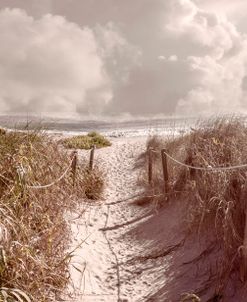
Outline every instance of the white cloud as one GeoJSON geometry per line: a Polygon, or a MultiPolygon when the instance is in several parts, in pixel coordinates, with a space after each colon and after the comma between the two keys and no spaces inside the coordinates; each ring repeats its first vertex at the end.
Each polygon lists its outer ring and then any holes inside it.
{"type": "Polygon", "coordinates": [[[178,57],[175,55],[171,55],[168,59],[168,61],[173,62],[177,62],[178,61],[178,57]]]}
{"type": "Polygon", "coordinates": [[[162,55],[159,55],[158,58],[159,60],[164,61],[166,60],[166,57],[162,55]]]}
{"type": "MultiPolygon", "coordinates": [[[[90,7],[90,28],[86,24],[77,25],[68,21],[62,17],[48,15],[36,20],[20,10],[4,10],[0,12],[0,109],[5,110],[26,110],[26,109],[54,111],[59,107],[61,111],[84,112],[102,110],[106,114],[127,112],[133,114],[153,114],[162,113],[195,114],[246,108],[247,86],[247,45],[246,36],[239,30],[230,16],[237,16],[237,10],[233,9],[230,0],[170,0],[158,0],[154,3],[147,0],[124,1],[116,0],[105,0],[94,5],[88,0],[83,1],[71,0],[70,7],[76,7],[78,20],[88,20],[86,14],[90,7]],[[226,9],[219,12],[219,7],[226,9]]],[[[238,4],[242,7],[243,1],[237,0],[238,4]]]]}
{"type": "Polygon", "coordinates": [[[214,13],[210,13],[200,9],[190,0],[172,0],[173,5],[168,18],[167,18],[164,26],[165,34],[169,35],[181,41],[186,40],[186,44],[193,44],[195,48],[203,50],[209,55],[219,59],[227,52],[237,46],[241,39],[239,34],[233,24],[229,22],[226,18],[220,16],[214,13]]]}
{"type": "Polygon", "coordinates": [[[142,52],[136,47],[127,42],[125,38],[119,33],[118,29],[114,23],[108,22],[105,26],[97,25],[95,31],[96,38],[100,46],[99,48],[100,54],[104,61],[107,70],[111,77],[112,84],[118,86],[122,84],[127,82],[129,78],[129,74],[134,66],[140,65],[142,54],[142,52]]]}
{"type": "MultiPolygon", "coordinates": [[[[147,11],[151,11],[153,23],[149,21],[150,28],[145,32],[145,40],[141,34],[137,41],[143,48],[143,60],[141,66],[132,71],[129,82],[125,87],[120,87],[114,96],[114,101],[111,105],[110,109],[114,108],[120,112],[127,111],[137,114],[173,113],[193,115],[204,113],[241,110],[246,104],[246,90],[243,94],[243,81],[247,76],[246,61],[247,53],[246,38],[225,15],[209,11],[204,8],[199,8],[192,0],[161,0],[156,12],[147,7],[147,11]],[[156,49],[156,57],[154,54],[156,49]]],[[[137,26],[145,28],[145,20],[140,20],[137,26]]],[[[149,15],[145,15],[147,19],[151,19],[149,15]]]]}
{"type": "Polygon", "coordinates": [[[247,4],[245,0],[233,0],[235,1],[229,0],[195,0],[195,3],[201,8],[207,10],[211,12],[217,12],[217,13],[222,15],[226,15],[231,18],[234,17],[234,19],[239,17],[240,16],[244,15],[244,13],[247,8],[247,4]]]}
{"type": "Polygon", "coordinates": [[[105,64],[105,57],[111,54],[114,48],[121,47],[125,50],[128,45],[116,30],[102,27],[100,33],[96,34],[92,29],[86,27],[82,28],[60,16],[46,15],[37,20],[27,15],[25,11],[17,9],[5,9],[0,11],[0,87],[0,111],[22,111],[26,110],[59,113],[73,113],[93,110],[95,112],[99,111],[112,99],[112,83],[105,64]]]}
{"type": "Polygon", "coordinates": [[[242,82],[247,73],[246,65],[247,51],[247,46],[245,37],[237,32],[236,28],[225,18],[221,18],[215,14],[206,12],[198,8],[189,0],[181,1],[177,1],[176,9],[172,11],[170,22],[166,26],[167,33],[171,32],[182,40],[186,37],[187,43],[191,43],[197,49],[206,49],[205,55],[203,52],[187,56],[187,62],[190,67],[190,72],[188,76],[195,77],[196,80],[193,88],[186,92],[184,97],[179,100],[175,111],[179,113],[195,114],[199,112],[204,113],[239,110],[244,104],[242,86],[242,82]],[[177,19],[181,20],[178,25],[173,22],[177,19]]]}
{"type": "Polygon", "coordinates": [[[224,112],[233,112],[238,111],[246,106],[246,101],[243,89],[243,82],[246,76],[246,68],[247,50],[246,45],[243,51],[237,55],[223,59],[223,61],[217,61],[208,56],[199,58],[197,57],[192,57],[188,59],[193,70],[197,75],[199,79],[199,84],[193,89],[187,93],[186,97],[178,102],[177,111],[189,114],[198,112],[198,109],[201,113],[224,112]]]}

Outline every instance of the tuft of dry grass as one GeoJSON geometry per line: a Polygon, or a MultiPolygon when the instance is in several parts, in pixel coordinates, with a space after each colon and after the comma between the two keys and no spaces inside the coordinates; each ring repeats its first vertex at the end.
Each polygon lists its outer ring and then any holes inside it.
{"type": "Polygon", "coordinates": [[[61,180],[49,188],[37,189],[30,188],[28,185],[42,186],[51,183],[62,175],[71,162],[70,154],[60,148],[58,144],[51,140],[44,134],[33,131],[24,133],[16,132],[0,133],[0,301],[38,301],[42,302],[55,301],[59,298],[61,291],[66,288],[70,277],[68,267],[70,256],[67,252],[70,239],[70,229],[65,220],[65,214],[67,210],[75,208],[79,200],[87,198],[99,198],[103,189],[102,173],[99,169],[85,173],[83,167],[78,167],[75,187],[70,172],[61,180]]]}
{"type": "Polygon", "coordinates": [[[96,200],[101,199],[104,186],[104,175],[102,171],[96,166],[91,172],[87,168],[83,169],[82,174],[82,178],[81,182],[82,186],[84,189],[84,193],[87,198],[92,200],[96,200]]]}
{"type": "MultiPolygon", "coordinates": [[[[247,276],[246,253],[247,247],[246,216],[247,183],[246,179],[247,173],[247,168],[219,172],[192,170],[179,165],[168,159],[168,167],[170,182],[170,190],[174,197],[188,204],[187,210],[185,214],[190,232],[198,234],[203,238],[203,234],[209,233],[215,236],[216,247],[221,251],[215,260],[218,264],[215,273],[216,278],[215,289],[217,295],[223,294],[227,284],[232,276],[245,283],[247,276]]],[[[242,119],[233,118],[222,118],[198,123],[197,127],[188,134],[174,138],[150,138],[146,146],[159,152],[162,148],[166,149],[171,156],[184,163],[198,167],[229,167],[247,163],[247,127],[242,119]]],[[[152,189],[153,193],[162,192],[164,186],[161,163],[161,159],[159,154],[154,156],[154,181],[152,189]]],[[[146,153],[138,160],[147,166],[146,153]]],[[[150,191],[149,186],[144,186],[150,191]]]]}
{"type": "Polygon", "coordinates": [[[0,127],[0,135],[2,135],[6,134],[6,130],[0,127]]]}
{"type": "Polygon", "coordinates": [[[104,147],[111,146],[111,142],[106,138],[102,135],[96,132],[91,132],[86,135],[79,135],[64,139],[62,141],[63,146],[69,149],[84,149],[88,150],[92,148],[93,144],[94,145],[98,148],[102,148],[104,147]]]}

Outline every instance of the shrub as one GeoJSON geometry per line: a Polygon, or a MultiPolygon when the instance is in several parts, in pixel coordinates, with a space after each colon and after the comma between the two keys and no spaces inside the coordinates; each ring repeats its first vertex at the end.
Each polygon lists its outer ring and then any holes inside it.
{"type": "Polygon", "coordinates": [[[98,170],[100,169],[96,167],[91,171],[89,171],[89,170],[85,168],[83,171],[82,178],[82,185],[84,189],[84,193],[87,198],[93,200],[97,200],[101,198],[102,196],[103,187],[104,187],[103,175],[102,171],[98,170]]]}
{"type": "Polygon", "coordinates": [[[111,145],[110,141],[100,134],[96,132],[91,132],[86,135],[82,135],[74,136],[70,138],[65,138],[67,139],[62,140],[62,144],[67,148],[72,149],[87,149],[85,150],[91,149],[94,144],[97,148],[102,148],[104,147],[111,146],[111,145]]]}
{"type": "Polygon", "coordinates": [[[97,170],[98,181],[96,187],[94,178],[86,177],[83,169],[79,167],[77,171],[77,180],[73,188],[71,173],[66,174],[64,178],[49,188],[39,189],[31,188],[27,185],[38,186],[51,183],[62,175],[71,162],[70,156],[55,143],[42,134],[33,132],[27,133],[10,132],[5,135],[0,135],[0,167],[1,171],[0,180],[0,301],[7,295],[9,301],[16,301],[16,297],[20,296],[18,301],[28,301],[28,296],[33,301],[51,301],[59,297],[59,293],[67,286],[69,278],[68,266],[70,258],[66,251],[69,247],[70,235],[70,229],[65,220],[65,211],[76,208],[77,200],[85,198],[89,195],[99,197],[103,187],[103,182],[101,178],[101,170],[97,170]],[[23,173],[26,175],[24,180],[22,177],[23,173]]]}

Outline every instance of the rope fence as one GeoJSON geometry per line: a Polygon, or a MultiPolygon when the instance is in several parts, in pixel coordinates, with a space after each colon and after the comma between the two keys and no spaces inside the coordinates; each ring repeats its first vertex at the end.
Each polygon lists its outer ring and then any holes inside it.
{"type": "MultiPolygon", "coordinates": [[[[247,169],[247,164],[242,164],[225,167],[214,167],[209,165],[205,167],[195,166],[185,163],[175,158],[168,153],[166,149],[158,151],[151,148],[148,151],[148,182],[151,186],[153,182],[153,154],[159,154],[161,155],[163,171],[164,183],[164,190],[163,195],[169,193],[169,186],[168,163],[168,159],[176,164],[191,170],[196,170],[215,173],[219,172],[223,172],[240,169],[247,169]]],[[[23,188],[33,189],[35,190],[46,189],[51,187],[55,185],[65,178],[68,173],[72,173],[72,177],[73,187],[75,186],[76,178],[76,174],[78,162],[78,155],[77,151],[72,151],[71,158],[69,164],[61,176],[56,179],[49,184],[41,185],[33,185],[27,184],[26,177],[27,173],[22,165],[17,166],[17,180],[23,188]]],[[[93,168],[94,156],[96,148],[97,147],[93,146],[90,152],[89,163],[88,168],[90,172],[93,168]]],[[[140,193],[121,200],[118,200],[108,204],[112,205],[128,201],[134,198],[139,197],[143,197],[144,194],[140,193]]],[[[4,175],[0,174],[0,178],[4,181],[11,183],[15,183],[15,180],[10,179],[4,175]]]]}
{"type": "MultiPolygon", "coordinates": [[[[209,165],[207,166],[209,167],[202,167],[189,165],[182,162],[178,160],[173,157],[168,153],[167,153],[166,149],[162,149],[163,153],[171,160],[179,165],[183,166],[190,169],[205,171],[216,172],[226,171],[231,170],[242,169],[247,168],[247,164],[243,164],[226,167],[213,167],[209,165]]],[[[160,152],[153,150],[151,151],[155,153],[160,153],[160,152]]]]}
{"type": "MultiPolygon", "coordinates": [[[[71,155],[71,158],[69,164],[65,170],[60,177],[59,177],[50,183],[49,184],[41,185],[33,185],[27,184],[26,177],[27,179],[27,172],[25,168],[20,164],[16,167],[17,176],[15,180],[9,178],[1,174],[0,175],[0,179],[1,179],[7,183],[15,184],[16,180],[17,182],[21,187],[25,188],[37,190],[42,189],[46,189],[51,187],[55,185],[65,178],[68,173],[72,173],[72,177],[73,187],[75,186],[78,161],[78,153],[77,151],[73,151],[71,155]]],[[[94,146],[93,146],[90,152],[90,158],[88,168],[89,172],[93,170],[94,155],[96,147],[94,146]]]]}
{"type": "Polygon", "coordinates": [[[51,183],[46,185],[27,185],[27,188],[32,189],[44,189],[49,188],[61,181],[70,171],[75,158],[76,158],[76,155],[74,155],[71,160],[70,163],[62,175],[57,179],[51,183]]]}
{"type": "Polygon", "coordinates": [[[168,153],[166,149],[163,149],[159,151],[157,151],[149,147],[148,152],[148,181],[149,185],[153,186],[153,154],[161,154],[163,172],[164,182],[164,193],[168,193],[169,191],[169,185],[168,164],[168,159],[175,163],[176,164],[189,169],[190,171],[193,170],[208,172],[216,173],[220,172],[224,172],[236,170],[241,169],[247,169],[247,164],[231,165],[233,166],[223,167],[214,167],[210,165],[206,167],[195,166],[188,164],[185,163],[175,158],[168,153]]]}

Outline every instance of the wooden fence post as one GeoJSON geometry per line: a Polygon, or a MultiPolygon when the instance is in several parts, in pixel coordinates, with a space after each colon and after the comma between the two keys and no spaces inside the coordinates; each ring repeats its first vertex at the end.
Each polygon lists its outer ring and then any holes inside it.
{"type": "Polygon", "coordinates": [[[90,153],[89,169],[90,170],[92,171],[93,170],[94,156],[96,147],[94,144],[93,146],[90,153]]]}
{"type": "Polygon", "coordinates": [[[168,185],[169,179],[168,171],[167,160],[166,149],[162,149],[161,151],[162,163],[163,169],[164,185],[165,193],[168,193],[169,191],[169,183],[168,185]]]}
{"type": "Polygon", "coordinates": [[[71,166],[72,173],[73,187],[75,187],[76,179],[77,161],[78,163],[78,153],[77,151],[73,151],[72,154],[72,158],[73,158],[71,166]]]}
{"type": "Polygon", "coordinates": [[[152,148],[149,148],[148,151],[148,179],[149,185],[152,185],[153,177],[153,152],[152,148]]]}

